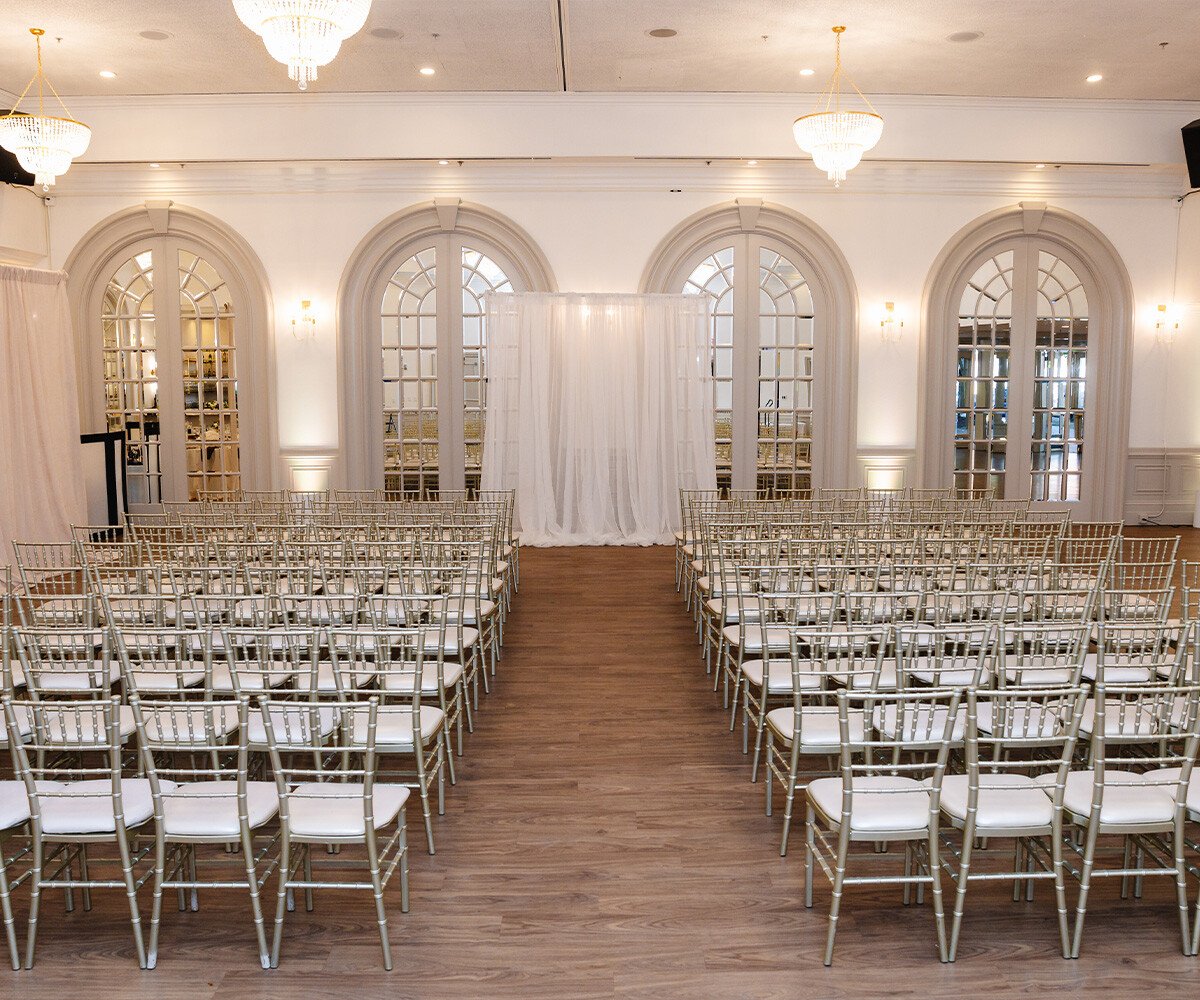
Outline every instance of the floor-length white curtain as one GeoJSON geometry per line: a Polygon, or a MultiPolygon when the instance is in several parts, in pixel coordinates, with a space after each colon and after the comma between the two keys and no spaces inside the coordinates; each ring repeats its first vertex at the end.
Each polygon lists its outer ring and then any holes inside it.
{"type": "Polygon", "coordinates": [[[76,368],[65,273],[0,265],[0,566],[12,560],[12,540],[49,541],[70,539],[70,524],[85,522],[86,497],[82,470],[76,368]]]}
{"type": "Polygon", "coordinates": [[[707,303],[699,297],[662,295],[494,294],[486,298],[489,364],[482,484],[485,489],[515,489],[523,545],[661,544],[669,542],[680,521],[679,489],[715,489],[715,465],[707,303]]]}

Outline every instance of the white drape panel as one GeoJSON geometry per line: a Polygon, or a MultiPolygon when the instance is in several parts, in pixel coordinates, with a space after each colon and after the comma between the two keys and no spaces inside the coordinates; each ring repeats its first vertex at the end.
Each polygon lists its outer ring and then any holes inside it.
{"type": "Polygon", "coordinates": [[[663,544],[670,542],[680,520],[678,489],[715,489],[715,454],[707,302],[698,296],[495,293],[487,295],[488,378],[482,485],[486,489],[513,489],[523,545],[663,544]]]}
{"type": "Polygon", "coordinates": [[[0,564],[13,561],[12,541],[68,541],[71,524],[86,522],[86,499],[82,468],[75,358],[65,273],[0,265],[0,564]]]}

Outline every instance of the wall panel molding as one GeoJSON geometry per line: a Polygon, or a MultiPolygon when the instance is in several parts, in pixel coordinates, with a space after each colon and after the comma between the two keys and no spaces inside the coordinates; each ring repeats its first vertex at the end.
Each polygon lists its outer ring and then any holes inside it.
{"type": "Polygon", "coordinates": [[[1191,525],[1195,516],[1197,493],[1200,489],[1200,448],[1138,449],[1128,451],[1126,485],[1123,517],[1126,524],[1137,524],[1144,518],[1151,518],[1168,525],[1191,525]]]}

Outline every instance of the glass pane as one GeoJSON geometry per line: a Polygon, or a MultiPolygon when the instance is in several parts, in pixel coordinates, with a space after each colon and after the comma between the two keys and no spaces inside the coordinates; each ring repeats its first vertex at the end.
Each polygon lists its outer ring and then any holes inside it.
{"type": "Polygon", "coordinates": [[[402,262],[387,283],[381,302],[383,403],[384,457],[384,485],[388,491],[420,493],[438,488],[436,249],[429,245],[402,262]]]}
{"type": "Polygon", "coordinates": [[[471,490],[479,489],[482,461],[482,447],[486,409],[487,353],[486,320],[481,297],[489,291],[508,292],[513,290],[512,284],[499,265],[480,251],[464,247],[461,254],[461,271],[463,294],[463,350],[465,469],[465,486],[471,490]]]}
{"type": "Polygon", "coordinates": [[[791,260],[775,250],[760,247],[758,267],[758,321],[759,337],[757,439],[757,484],[759,489],[811,489],[811,465],[812,461],[814,317],[812,295],[806,280],[791,260]]]}
{"type": "Polygon", "coordinates": [[[1010,364],[1014,251],[1006,250],[984,260],[966,284],[961,296],[958,319],[958,348],[955,363],[956,386],[954,427],[955,443],[954,483],[958,493],[972,495],[994,490],[997,496],[1004,496],[1008,419],[1008,381],[1010,364]]]}
{"type": "Polygon", "coordinates": [[[683,286],[683,293],[708,296],[712,319],[710,341],[713,378],[717,484],[719,488],[729,489],[732,481],[733,380],[734,278],[734,247],[728,246],[711,253],[697,265],[683,286]]]}
{"type": "Polygon", "coordinates": [[[118,267],[109,281],[102,300],[103,364],[105,383],[106,424],[109,430],[124,432],[128,499],[131,504],[151,504],[163,501],[158,400],[158,379],[157,332],[153,298],[153,260],[151,251],[144,251],[129,259],[118,267]]]}
{"type": "Polygon", "coordinates": [[[1082,284],[1068,264],[1052,252],[1039,251],[1036,282],[1036,333],[1033,351],[1033,397],[1031,459],[1031,496],[1034,501],[1078,502],[1081,489],[1088,332],[1088,303],[1082,284]]]}
{"type": "Polygon", "coordinates": [[[182,360],[184,376],[184,416],[185,458],[188,474],[188,500],[197,500],[201,491],[227,493],[240,487],[240,443],[238,439],[235,314],[229,286],[209,261],[182,249],[178,253],[179,298],[182,360]]]}

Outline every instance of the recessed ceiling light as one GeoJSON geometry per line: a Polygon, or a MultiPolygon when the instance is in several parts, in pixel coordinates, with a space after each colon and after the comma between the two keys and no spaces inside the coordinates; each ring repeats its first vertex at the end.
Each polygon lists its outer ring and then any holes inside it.
{"type": "Polygon", "coordinates": [[[419,69],[419,73],[424,76],[430,76],[434,75],[436,71],[434,67],[426,66],[419,69]]]}
{"type": "Polygon", "coordinates": [[[799,71],[799,75],[805,77],[814,76],[815,70],[811,68],[803,68],[799,71]]]}
{"type": "Polygon", "coordinates": [[[149,163],[149,167],[152,169],[160,169],[160,164],[156,162],[151,162],[153,163],[149,163]]]}
{"type": "Polygon", "coordinates": [[[1034,169],[1041,170],[1045,169],[1045,163],[1038,163],[1034,165],[1034,169]]]}
{"type": "Polygon", "coordinates": [[[1103,80],[1102,74],[1098,73],[1094,73],[1086,76],[1086,82],[1091,83],[1097,83],[1103,80]]]}
{"type": "Polygon", "coordinates": [[[978,31],[959,31],[946,36],[947,41],[958,43],[967,43],[975,41],[984,36],[983,33],[978,31]]]}
{"type": "Polygon", "coordinates": [[[102,70],[98,72],[100,77],[106,79],[114,79],[116,76],[116,72],[109,70],[102,70]]]}
{"type": "Polygon", "coordinates": [[[666,28],[657,28],[647,31],[647,35],[656,38],[668,38],[675,37],[678,33],[676,29],[666,28]]]}
{"type": "Polygon", "coordinates": [[[156,29],[144,30],[137,34],[144,39],[155,41],[162,41],[170,39],[172,36],[170,32],[156,29]]]}
{"type": "Polygon", "coordinates": [[[372,29],[368,32],[372,37],[383,40],[394,40],[402,37],[402,32],[392,28],[384,27],[378,27],[372,29]]]}
{"type": "Polygon", "coordinates": [[[445,159],[438,160],[438,164],[443,166],[448,165],[449,165],[449,161],[445,159]]]}

